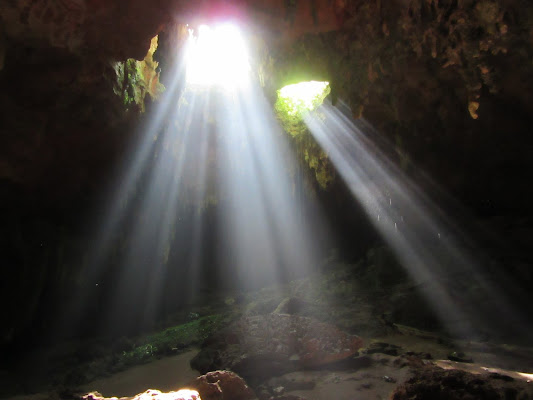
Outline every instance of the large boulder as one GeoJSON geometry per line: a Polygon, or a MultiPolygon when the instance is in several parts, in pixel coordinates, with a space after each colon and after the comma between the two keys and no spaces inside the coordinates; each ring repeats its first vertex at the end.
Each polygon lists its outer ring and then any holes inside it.
{"type": "Polygon", "coordinates": [[[202,373],[218,369],[228,369],[236,372],[246,378],[262,378],[279,375],[302,368],[313,368],[345,359],[354,355],[362,346],[362,339],[357,336],[348,334],[329,324],[318,321],[312,318],[283,314],[270,314],[261,316],[243,317],[209,339],[202,350],[191,362],[191,366],[202,373]]]}

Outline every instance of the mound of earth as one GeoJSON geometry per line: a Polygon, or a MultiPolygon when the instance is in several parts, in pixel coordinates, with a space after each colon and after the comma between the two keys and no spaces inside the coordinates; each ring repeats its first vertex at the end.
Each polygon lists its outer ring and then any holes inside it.
{"type": "Polygon", "coordinates": [[[348,334],[329,324],[318,321],[312,318],[285,314],[273,314],[245,317],[238,320],[209,339],[202,350],[191,362],[191,366],[202,373],[219,369],[228,369],[238,373],[245,378],[256,377],[274,376],[303,368],[314,368],[351,357],[358,352],[363,343],[360,337],[348,334]]]}

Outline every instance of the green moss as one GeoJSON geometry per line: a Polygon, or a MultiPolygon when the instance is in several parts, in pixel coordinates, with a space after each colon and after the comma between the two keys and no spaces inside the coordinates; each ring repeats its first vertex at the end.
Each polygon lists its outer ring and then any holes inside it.
{"type": "Polygon", "coordinates": [[[213,333],[221,328],[226,322],[225,315],[217,315],[207,316],[184,324],[168,328],[160,332],[147,336],[143,339],[141,344],[128,351],[124,351],[118,360],[118,364],[124,366],[142,363],[146,362],[158,356],[162,355],[175,353],[179,350],[194,345],[199,345],[213,333]]]}

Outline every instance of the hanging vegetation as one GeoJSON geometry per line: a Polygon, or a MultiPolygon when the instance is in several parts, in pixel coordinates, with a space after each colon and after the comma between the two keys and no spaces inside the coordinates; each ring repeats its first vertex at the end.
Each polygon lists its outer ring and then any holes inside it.
{"type": "Polygon", "coordinates": [[[329,162],[328,157],[312,136],[303,121],[302,116],[307,112],[314,112],[322,103],[331,90],[328,82],[319,82],[313,81],[290,85],[279,90],[275,108],[278,118],[283,128],[292,138],[300,159],[308,165],[314,171],[317,181],[322,188],[327,188],[334,178],[334,171],[329,162]]]}
{"type": "Polygon", "coordinates": [[[157,48],[158,42],[157,36],[152,39],[150,47],[144,59],[142,60],[129,59],[125,61],[114,62],[113,66],[116,76],[116,81],[114,87],[115,94],[121,97],[124,105],[127,109],[134,108],[141,112],[145,112],[145,103],[146,95],[149,95],[151,99],[156,99],[164,91],[164,87],[159,81],[158,62],[154,61],[153,55],[157,48]]]}

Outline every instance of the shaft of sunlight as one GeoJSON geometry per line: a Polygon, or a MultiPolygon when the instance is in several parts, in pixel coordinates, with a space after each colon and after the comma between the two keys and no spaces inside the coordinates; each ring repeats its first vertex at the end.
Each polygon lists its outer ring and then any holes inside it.
{"type": "Polygon", "coordinates": [[[121,246],[121,232],[135,213],[136,201],[142,180],[151,168],[151,163],[158,147],[158,137],[170,115],[175,112],[175,107],[185,83],[185,64],[180,56],[181,48],[176,48],[175,58],[181,61],[171,67],[168,75],[172,77],[159,101],[158,106],[152,109],[149,115],[143,119],[140,126],[135,133],[119,169],[113,176],[109,183],[109,188],[102,202],[105,206],[99,212],[102,216],[95,219],[94,236],[87,257],[84,261],[84,265],[79,274],[79,280],[87,283],[82,290],[78,291],[76,301],[67,305],[64,315],[58,323],[61,326],[68,323],[70,329],[78,329],[77,325],[82,325],[80,319],[89,308],[92,300],[95,296],[106,297],[102,292],[109,290],[113,287],[106,278],[110,275],[108,265],[116,259],[116,248],[121,246]]]}
{"type": "Polygon", "coordinates": [[[200,158],[204,154],[198,149],[203,141],[206,131],[201,114],[201,106],[193,100],[186,108],[181,102],[177,104],[167,123],[158,136],[156,149],[145,177],[140,183],[142,187],[142,193],[136,206],[135,217],[128,227],[129,232],[128,249],[116,274],[117,281],[114,300],[109,310],[109,324],[118,315],[141,327],[153,326],[162,301],[161,292],[167,277],[168,262],[173,240],[173,235],[179,220],[179,202],[186,199],[182,197],[187,181],[194,179],[201,181],[202,176],[196,175],[206,161],[200,158]],[[195,164],[194,178],[189,177],[189,164],[195,164]],[[133,289],[136,293],[135,300],[130,297],[133,289]],[[194,151],[194,158],[190,152],[194,151]]]}
{"type": "Polygon", "coordinates": [[[133,332],[152,328],[158,319],[198,294],[200,287],[210,290],[224,280],[236,289],[245,290],[299,276],[318,263],[320,246],[311,232],[315,231],[304,214],[310,209],[303,197],[296,202],[295,187],[303,183],[290,180],[296,164],[269,104],[257,83],[251,79],[244,41],[237,27],[226,24],[213,27],[201,27],[196,37],[191,34],[185,47],[183,62],[176,67],[174,82],[167,88],[162,103],[155,107],[131,151],[129,162],[117,183],[115,196],[110,202],[93,259],[85,272],[96,284],[83,298],[97,297],[99,303],[108,305],[97,319],[110,332],[133,332]]]}
{"type": "Polygon", "coordinates": [[[221,238],[238,268],[238,277],[241,287],[256,287],[260,284],[279,282],[300,276],[318,262],[319,246],[304,215],[306,205],[296,203],[293,193],[290,172],[295,166],[295,162],[269,104],[259,88],[251,83],[227,98],[225,106],[219,108],[217,125],[224,128],[221,138],[222,156],[219,164],[220,186],[227,190],[229,200],[224,203],[225,208],[221,215],[223,229],[221,238]]]}
{"type": "Polygon", "coordinates": [[[445,216],[403,172],[390,161],[356,123],[330,104],[325,104],[318,109],[318,113],[304,115],[304,119],[310,131],[320,145],[328,154],[331,161],[377,230],[393,250],[398,259],[417,284],[445,328],[456,337],[471,337],[497,325],[504,315],[508,324],[517,324],[516,329],[520,329],[514,314],[502,295],[480,272],[473,257],[458,241],[445,216]],[[468,286],[462,283],[474,281],[474,286],[485,291],[484,302],[467,296],[468,286]]]}

